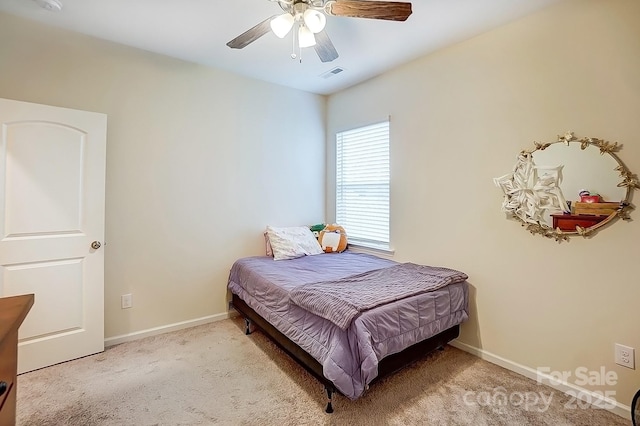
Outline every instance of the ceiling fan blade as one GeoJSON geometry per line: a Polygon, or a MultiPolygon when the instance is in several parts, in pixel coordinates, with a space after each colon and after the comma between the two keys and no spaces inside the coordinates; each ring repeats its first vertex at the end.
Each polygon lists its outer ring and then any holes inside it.
{"type": "Polygon", "coordinates": [[[320,59],[324,63],[333,61],[339,57],[338,53],[325,30],[315,34],[316,44],[314,48],[320,59]]]}
{"type": "Polygon", "coordinates": [[[375,1],[353,0],[337,0],[330,4],[329,12],[333,15],[338,16],[377,19],[400,21],[405,21],[412,13],[412,4],[407,2],[375,1]]]}
{"type": "Polygon", "coordinates": [[[245,47],[259,38],[266,34],[271,30],[270,25],[271,20],[276,16],[271,16],[227,43],[230,48],[241,49],[245,47]]]}

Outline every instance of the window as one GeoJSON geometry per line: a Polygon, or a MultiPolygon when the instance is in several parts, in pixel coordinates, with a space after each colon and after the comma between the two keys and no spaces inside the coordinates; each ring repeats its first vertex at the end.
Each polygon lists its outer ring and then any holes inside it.
{"type": "Polygon", "coordinates": [[[338,133],[336,137],[336,220],[347,232],[350,244],[389,250],[389,203],[390,181],[389,148],[389,121],[338,133]]]}

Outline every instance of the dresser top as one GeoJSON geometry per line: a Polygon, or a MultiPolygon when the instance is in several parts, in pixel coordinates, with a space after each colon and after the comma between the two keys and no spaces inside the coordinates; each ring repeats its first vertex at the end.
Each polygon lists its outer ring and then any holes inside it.
{"type": "Polygon", "coordinates": [[[12,330],[19,328],[34,302],[34,294],[27,294],[24,295],[0,298],[0,341],[1,343],[12,330]]]}

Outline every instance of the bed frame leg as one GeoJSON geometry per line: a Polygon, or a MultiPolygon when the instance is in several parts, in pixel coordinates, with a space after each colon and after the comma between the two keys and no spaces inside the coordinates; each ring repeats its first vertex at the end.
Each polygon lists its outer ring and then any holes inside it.
{"type": "Polygon", "coordinates": [[[330,414],[334,412],[332,405],[332,397],[334,390],[333,388],[329,386],[325,386],[326,394],[327,392],[328,401],[327,406],[325,410],[325,412],[330,414]]]}
{"type": "Polygon", "coordinates": [[[252,332],[253,331],[252,322],[250,319],[246,318],[245,319],[245,335],[250,335],[252,332]]]}
{"type": "Polygon", "coordinates": [[[444,351],[445,349],[444,345],[441,345],[437,347],[437,350],[440,351],[444,351]]]}

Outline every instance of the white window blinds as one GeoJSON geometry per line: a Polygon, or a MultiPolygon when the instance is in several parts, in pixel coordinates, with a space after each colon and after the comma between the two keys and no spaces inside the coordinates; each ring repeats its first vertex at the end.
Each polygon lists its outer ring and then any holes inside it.
{"type": "Polygon", "coordinates": [[[336,221],[345,228],[350,243],[363,246],[381,249],[389,249],[389,203],[390,181],[389,148],[389,121],[338,133],[336,137],[337,160],[336,167],[336,221]]]}

